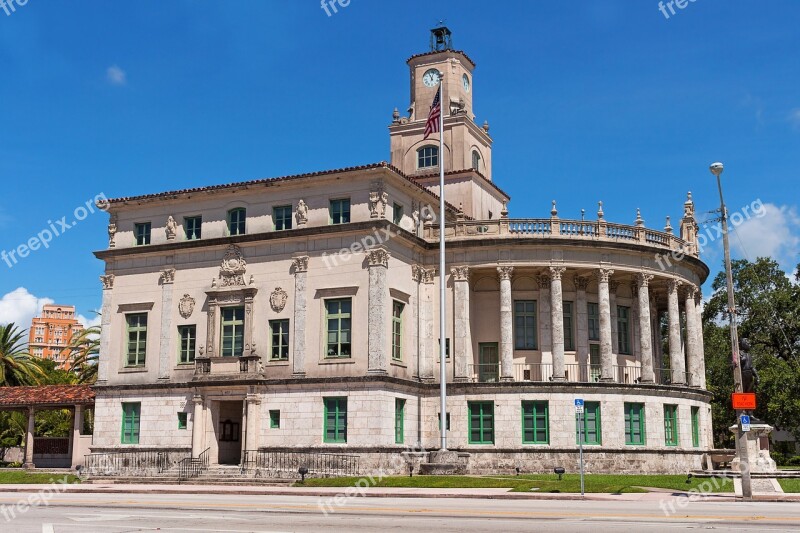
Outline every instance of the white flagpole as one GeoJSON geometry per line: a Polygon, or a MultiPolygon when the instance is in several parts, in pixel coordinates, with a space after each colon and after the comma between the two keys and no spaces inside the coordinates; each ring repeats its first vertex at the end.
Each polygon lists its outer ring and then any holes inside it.
{"type": "Polygon", "coordinates": [[[446,421],[447,417],[446,404],[446,381],[447,377],[446,354],[446,282],[445,259],[445,203],[444,138],[444,113],[445,109],[444,86],[444,73],[442,72],[439,77],[440,114],[440,121],[439,125],[440,133],[439,162],[440,174],[440,221],[439,237],[440,243],[439,279],[440,285],[440,402],[440,417],[441,451],[447,450],[446,421]]]}

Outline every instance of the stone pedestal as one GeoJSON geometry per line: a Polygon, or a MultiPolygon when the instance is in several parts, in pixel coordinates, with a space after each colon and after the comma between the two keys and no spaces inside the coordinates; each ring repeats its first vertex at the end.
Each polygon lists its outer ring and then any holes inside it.
{"type": "Polygon", "coordinates": [[[462,475],[467,474],[469,458],[469,454],[455,451],[440,451],[430,451],[428,463],[423,463],[419,465],[419,471],[421,475],[462,475]]]}
{"type": "MultiPolygon", "coordinates": [[[[773,431],[773,427],[763,423],[755,423],[750,425],[752,430],[743,434],[746,439],[750,469],[750,473],[760,473],[777,472],[776,462],[771,457],[769,451],[769,442],[768,435],[773,431]]],[[[740,471],[739,457],[735,457],[731,463],[731,469],[736,472],[740,471]]],[[[729,428],[734,434],[736,438],[736,450],[739,445],[738,426],[735,425],[729,428]]]]}

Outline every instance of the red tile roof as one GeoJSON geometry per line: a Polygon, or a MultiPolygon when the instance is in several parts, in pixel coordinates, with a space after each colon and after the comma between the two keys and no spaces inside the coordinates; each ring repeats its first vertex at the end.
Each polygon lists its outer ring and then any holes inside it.
{"type": "Polygon", "coordinates": [[[44,386],[8,386],[0,387],[0,408],[20,407],[90,405],[94,404],[95,394],[89,385],[46,385],[44,386]]]}
{"type": "Polygon", "coordinates": [[[447,52],[461,54],[472,64],[473,68],[477,65],[475,63],[464,51],[458,50],[442,50],[438,51],[433,51],[412,55],[407,61],[408,64],[410,62],[414,59],[421,57],[438,54],[447,53],[447,52]]]}

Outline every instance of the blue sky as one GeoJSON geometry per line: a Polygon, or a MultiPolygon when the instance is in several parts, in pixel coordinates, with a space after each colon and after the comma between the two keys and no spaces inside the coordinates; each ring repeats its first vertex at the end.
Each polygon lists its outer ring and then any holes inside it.
{"type": "MultiPolygon", "coordinates": [[[[389,159],[387,128],[393,108],[409,105],[407,58],[428,48],[428,30],[443,18],[454,33],[455,44],[479,64],[473,80],[477,121],[489,120],[494,141],[494,180],[512,196],[511,217],[545,217],[556,198],[562,218],[579,218],[582,207],[593,217],[602,199],[608,220],[631,224],[639,207],[649,227],[662,228],[668,214],[676,227],[687,191],[692,190],[700,213],[718,207],[715,184],[706,167],[715,160],[725,161],[726,198],[732,212],[759,199],[766,205],[764,217],[744,222],[734,240],[734,257],[771,255],[793,271],[800,246],[798,171],[800,164],[800,31],[800,3],[793,1],[696,0],[666,19],[655,0],[481,2],[468,0],[383,2],[356,0],[329,18],[317,0],[243,2],[174,1],[30,0],[8,16],[0,9],[0,182],[0,250],[11,250],[100,193],[114,197],[350,166],[389,159]]],[[[102,264],[91,253],[106,246],[106,214],[96,213],[11,268],[0,261],[0,321],[26,321],[45,299],[75,305],[85,317],[100,305],[102,264]]],[[[717,242],[707,248],[705,258],[716,272],[722,257],[717,242]]]]}

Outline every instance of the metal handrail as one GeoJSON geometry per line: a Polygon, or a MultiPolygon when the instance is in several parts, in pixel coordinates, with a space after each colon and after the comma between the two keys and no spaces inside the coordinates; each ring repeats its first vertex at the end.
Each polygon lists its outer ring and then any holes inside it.
{"type": "Polygon", "coordinates": [[[208,470],[209,465],[210,451],[210,446],[200,454],[197,458],[189,457],[182,460],[179,464],[179,480],[187,480],[195,477],[199,477],[203,472],[208,470]]]}
{"type": "Polygon", "coordinates": [[[122,451],[87,454],[84,458],[84,466],[83,471],[88,475],[118,475],[123,473],[146,477],[158,473],[163,473],[167,468],[167,453],[159,451],[126,450],[122,451]]]}
{"type": "Polygon", "coordinates": [[[255,471],[256,476],[281,477],[296,477],[301,467],[306,468],[308,476],[325,477],[346,477],[359,475],[359,455],[335,454],[320,452],[293,452],[258,450],[246,450],[242,461],[241,472],[255,471]]]}

